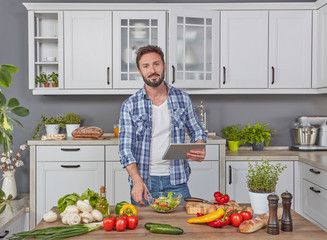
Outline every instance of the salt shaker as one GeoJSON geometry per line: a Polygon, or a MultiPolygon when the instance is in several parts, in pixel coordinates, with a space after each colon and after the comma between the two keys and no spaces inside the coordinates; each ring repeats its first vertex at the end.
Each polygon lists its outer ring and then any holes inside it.
{"type": "Polygon", "coordinates": [[[267,233],[274,235],[280,234],[279,233],[279,225],[277,213],[278,203],[279,197],[275,193],[271,193],[267,198],[269,202],[269,217],[267,229],[267,233]]]}
{"type": "Polygon", "coordinates": [[[281,194],[283,209],[283,213],[281,223],[281,230],[287,232],[292,232],[293,230],[292,220],[291,215],[291,206],[292,194],[287,191],[281,194]]]}

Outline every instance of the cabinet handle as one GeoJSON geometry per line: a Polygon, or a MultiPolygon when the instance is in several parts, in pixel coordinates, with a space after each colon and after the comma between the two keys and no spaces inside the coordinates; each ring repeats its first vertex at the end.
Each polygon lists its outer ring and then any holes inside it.
{"type": "Polygon", "coordinates": [[[226,69],[224,65],[223,70],[223,84],[227,83],[226,82],[226,69]]]}
{"type": "Polygon", "coordinates": [[[175,67],[176,66],[172,65],[172,73],[173,77],[172,84],[176,83],[175,82],[175,67]]]}
{"type": "Polygon", "coordinates": [[[107,85],[110,85],[110,81],[109,77],[110,67],[107,67],[107,85]]]}
{"type": "Polygon", "coordinates": [[[78,168],[81,166],[79,165],[61,165],[62,168],[78,168]]]}
{"type": "Polygon", "coordinates": [[[315,190],[314,187],[310,187],[310,190],[316,193],[320,193],[322,191],[318,190],[315,190]]]}
{"type": "Polygon", "coordinates": [[[61,151],[78,151],[81,149],[79,148],[61,148],[61,151]]]}
{"type": "Polygon", "coordinates": [[[6,230],[2,232],[1,231],[0,238],[4,238],[9,234],[9,230],[6,230]]]}
{"type": "Polygon", "coordinates": [[[232,184],[232,168],[229,164],[229,184],[232,184]]]}
{"type": "Polygon", "coordinates": [[[273,85],[275,81],[274,79],[275,77],[275,70],[273,66],[272,67],[272,80],[271,84],[273,85]]]}
{"type": "Polygon", "coordinates": [[[320,174],[320,171],[314,170],[315,169],[310,169],[309,171],[315,174],[320,174]]]}

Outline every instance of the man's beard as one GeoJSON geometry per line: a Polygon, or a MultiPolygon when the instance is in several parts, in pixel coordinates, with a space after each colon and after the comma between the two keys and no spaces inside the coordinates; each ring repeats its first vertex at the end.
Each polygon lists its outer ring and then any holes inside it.
{"type": "MultiPolygon", "coordinates": [[[[151,87],[158,87],[163,82],[164,78],[164,72],[162,72],[162,74],[160,78],[158,79],[159,80],[154,82],[148,79],[142,74],[143,79],[145,83],[146,84],[151,87]]],[[[150,75],[149,78],[153,76],[159,76],[159,74],[155,73],[154,73],[150,75]]]]}

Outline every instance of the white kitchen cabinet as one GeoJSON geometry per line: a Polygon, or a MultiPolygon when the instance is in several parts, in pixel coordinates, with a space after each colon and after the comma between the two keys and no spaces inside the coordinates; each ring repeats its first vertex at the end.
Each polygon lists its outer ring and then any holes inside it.
{"type": "Polygon", "coordinates": [[[184,88],[188,89],[193,88],[219,88],[219,77],[218,73],[219,67],[219,11],[210,11],[188,10],[182,9],[184,10],[173,10],[169,12],[169,66],[168,70],[170,77],[170,83],[179,88],[184,88]]]}
{"type": "Polygon", "coordinates": [[[80,195],[89,188],[94,191],[98,192],[104,183],[105,177],[104,173],[105,169],[104,160],[104,146],[62,146],[62,148],[66,150],[63,151],[56,146],[38,146],[37,149],[36,172],[36,224],[42,219],[44,213],[56,206],[59,199],[67,194],[76,193],[80,195]],[[102,153],[102,159],[98,155],[92,156],[92,152],[102,153]],[[81,155],[85,155],[80,162],[81,155]],[[89,151],[89,155],[85,153],[89,151]]]}
{"type": "Polygon", "coordinates": [[[114,88],[127,88],[131,89],[135,88],[140,89],[144,84],[142,76],[139,74],[136,62],[136,53],[139,48],[150,44],[159,46],[165,52],[166,43],[165,22],[165,11],[113,11],[113,60],[114,58],[113,64],[114,72],[113,70],[114,88]]]}
{"type": "Polygon", "coordinates": [[[29,50],[29,89],[40,89],[45,88],[44,83],[36,83],[35,78],[41,74],[52,74],[53,72],[58,74],[58,85],[57,87],[50,84],[50,90],[52,90],[63,87],[63,15],[63,11],[29,11],[28,16],[29,30],[28,34],[29,50]]]}
{"type": "Polygon", "coordinates": [[[219,191],[219,145],[206,145],[206,156],[204,162],[197,162],[189,160],[189,164],[191,168],[191,173],[190,178],[188,182],[188,186],[192,197],[197,197],[205,199],[213,199],[213,191],[219,191]]]}
{"type": "Polygon", "coordinates": [[[65,46],[65,89],[97,89],[112,88],[112,22],[112,11],[64,11],[64,32],[65,36],[64,40],[65,46]]]}
{"type": "Polygon", "coordinates": [[[269,88],[311,88],[311,63],[312,15],[312,11],[306,10],[301,11],[270,11],[269,14],[269,88]]]}
{"type": "Polygon", "coordinates": [[[268,68],[268,11],[221,11],[221,50],[220,81],[220,88],[267,88],[268,86],[267,80],[268,68]]]}
{"type": "MultiPolygon", "coordinates": [[[[226,161],[226,193],[229,194],[230,198],[234,200],[239,203],[248,203],[250,202],[248,190],[246,180],[246,176],[248,172],[248,161],[226,161]]],[[[287,190],[288,192],[292,193],[293,197],[293,203],[295,202],[294,198],[298,196],[296,196],[294,190],[294,169],[293,165],[294,165],[293,161],[271,161],[272,164],[276,164],[281,163],[282,166],[286,165],[287,167],[281,174],[278,181],[276,188],[276,193],[279,197],[281,203],[281,194],[287,190]]],[[[255,161],[250,161],[251,165],[255,163],[255,161]]],[[[292,210],[296,207],[292,204],[292,210]]]]}
{"type": "Polygon", "coordinates": [[[302,211],[305,217],[306,217],[313,222],[317,224],[321,227],[327,232],[327,211],[326,207],[327,203],[327,172],[318,168],[302,163],[302,189],[301,193],[302,205],[302,211]]]}
{"type": "Polygon", "coordinates": [[[6,231],[5,234],[7,233],[7,235],[5,237],[5,239],[7,239],[13,235],[13,234],[25,231],[29,231],[29,213],[24,213],[24,214],[20,216],[7,227],[3,230],[6,231]]]}

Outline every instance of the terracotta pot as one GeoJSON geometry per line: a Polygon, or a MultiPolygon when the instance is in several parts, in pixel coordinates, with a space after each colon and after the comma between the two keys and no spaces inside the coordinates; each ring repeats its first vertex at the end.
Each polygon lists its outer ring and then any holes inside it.
{"type": "Polygon", "coordinates": [[[50,83],[44,83],[43,86],[46,87],[50,87],[50,83]]]}

